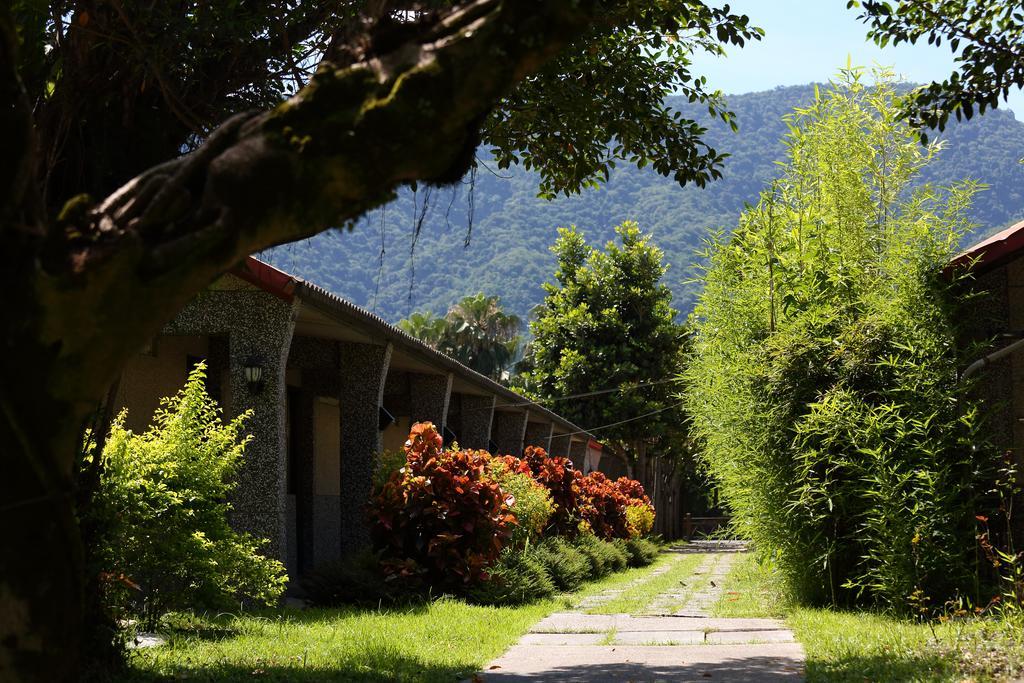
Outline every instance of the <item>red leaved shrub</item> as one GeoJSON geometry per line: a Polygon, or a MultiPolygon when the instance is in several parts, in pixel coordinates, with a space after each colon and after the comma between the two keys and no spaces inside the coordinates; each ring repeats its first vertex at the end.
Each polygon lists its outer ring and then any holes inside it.
{"type": "Polygon", "coordinates": [[[626,514],[628,522],[629,536],[639,537],[647,535],[653,527],[655,515],[655,508],[646,494],[642,485],[639,481],[625,477],[620,477],[614,484],[626,499],[626,514]]]}
{"type": "Polygon", "coordinates": [[[549,457],[544,449],[536,446],[526,446],[522,460],[511,456],[502,456],[511,470],[529,474],[537,481],[548,489],[555,505],[555,510],[549,522],[549,530],[559,535],[573,536],[578,532],[581,474],[567,457],[549,457]]]}
{"type": "Polygon", "coordinates": [[[626,510],[629,500],[617,484],[597,470],[580,479],[581,496],[580,515],[582,519],[597,537],[608,540],[615,538],[629,538],[630,534],[626,510]]]}
{"type": "Polygon", "coordinates": [[[443,451],[441,437],[431,423],[416,423],[405,446],[407,462],[402,470],[393,474],[370,504],[372,533],[375,546],[381,553],[384,568],[390,578],[421,579],[435,587],[467,585],[486,577],[486,570],[496,559],[509,538],[516,521],[499,486],[487,474],[487,465],[490,455],[485,451],[443,451]]]}

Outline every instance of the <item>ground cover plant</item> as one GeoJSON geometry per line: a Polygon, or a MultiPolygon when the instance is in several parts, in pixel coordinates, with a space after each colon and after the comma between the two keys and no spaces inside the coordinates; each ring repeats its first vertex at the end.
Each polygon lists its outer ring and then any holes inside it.
{"type": "Polygon", "coordinates": [[[230,608],[243,599],[266,606],[275,603],[283,591],[286,579],[282,564],[260,554],[265,542],[232,529],[228,522],[229,497],[234,487],[233,478],[249,439],[240,432],[250,413],[244,413],[228,423],[221,422],[220,410],[205,389],[205,367],[201,362],[190,374],[184,388],[174,396],[163,400],[148,431],[136,435],[124,427],[125,412],[115,420],[100,456],[100,485],[90,513],[92,525],[102,531],[99,555],[106,603],[116,619],[139,619],[146,630],[153,630],[168,610],[230,608]]]}
{"type": "Polygon", "coordinates": [[[982,436],[979,415],[958,378],[956,308],[962,304],[941,274],[968,224],[963,216],[976,187],[971,182],[944,188],[908,186],[940,149],[920,146],[916,134],[897,119],[898,101],[891,79],[881,71],[874,86],[865,85],[861,70],[847,69],[832,88],[789,117],[788,158],[781,175],[744,214],[732,237],[711,243],[704,290],[693,317],[693,352],[686,372],[688,405],[705,463],[742,534],[754,540],[759,552],[775,557],[793,596],[810,603],[875,604],[897,609],[937,608],[960,593],[978,601],[975,516],[988,509],[993,457],[982,436]]]}

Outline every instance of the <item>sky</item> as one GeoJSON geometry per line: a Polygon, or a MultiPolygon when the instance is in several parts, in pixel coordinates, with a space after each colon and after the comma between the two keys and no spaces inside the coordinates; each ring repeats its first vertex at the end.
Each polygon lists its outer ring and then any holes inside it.
{"type": "MultiPolygon", "coordinates": [[[[804,84],[812,81],[825,82],[846,64],[848,55],[853,65],[868,66],[875,64],[893,67],[896,73],[910,81],[921,82],[945,79],[953,70],[953,59],[947,47],[936,48],[923,43],[880,49],[866,38],[867,26],[857,20],[858,10],[846,10],[846,0],[730,0],[729,5],[733,13],[749,15],[753,25],[763,28],[767,34],[763,39],[740,48],[729,47],[727,59],[705,54],[695,55],[693,73],[707,75],[710,86],[727,94],[766,90],[779,86],[804,84]]],[[[999,104],[1012,110],[1018,120],[1024,120],[1024,91],[1016,90],[1010,94],[1008,105],[999,104]]]]}

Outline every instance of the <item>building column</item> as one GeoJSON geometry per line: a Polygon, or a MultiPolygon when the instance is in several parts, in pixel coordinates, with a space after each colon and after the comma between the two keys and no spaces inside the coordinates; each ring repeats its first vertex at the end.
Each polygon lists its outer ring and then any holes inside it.
{"type": "Polygon", "coordinates": [[[233,325],[228,336],[231,407],[228,414],[237,415],[249,409],[252,413],[245,423],[245,433],[252,435],[236,475],[237,486],[232,497],[232,519],[234,527],[270,541],[264,550],[265,554],[286,562],[288,553],[287,477],[286,388],[285,372],[294,326],[292,306],[286,304],[261,306],[260,315],[251,317],[244,325],[233,325]],[[262,362],[262,387],[250,389],[244,368],[253,358],[262,362]]]}
{"type": "Polygon", "coordinates": [[[587,440],[572,437],[569,452],[569,457],[572,461],[576,469],[583,472],[584,468],[586,454],[587,440]]]}
{"type": "Polygon", "coordinates": [[[410,416],[413,423],[429,421],[434,424],[440,434],[446,423],[453,379],[453,374],[439,375],[409,373],[410,416]]]}
{"type": "Polygon", "coordinates": [[[340,343],[340,370],[341,382],[339,398],[341,410],[341,551],[343,555],[356,551],[369,545],[370,538],[365,509],[372,487],[372,477],[377,455],[383,447],[379,421],[379,412],[382,402],[385,381],[392,351],[390,342],[386,346],[344,342],[340,343]]]}
{"type": "Polygon", "coordinates": [[[460,423],[457,435],[460,446],[464,448],[489,450],[489,445],[494,418],[496,398],[495,396],[482,396],[462,394],[460,402],[460,423]]]}
{"type": "Polygon", "coordinates": [[[547,452],[550,451],[552,434],[553,435],[554,423],[528,422],[524,436],[524,446],[538,446],[542,448],[547,452]]]}
{"type": "Polygon", "coordinates": [[[522,456],[524,439],[529,415],[528,411],[497,411],[494,416],[492,434],[492,439],[497,445],[497,455],[512,455],[518,457],[522,456]]]}
{"type": "Polygon", "coordinates": [[[551,436],[549,454],[552,457],[569,457],[570,453],[570,445],[572,438],[571,434],[557,435],[551,436]]]}

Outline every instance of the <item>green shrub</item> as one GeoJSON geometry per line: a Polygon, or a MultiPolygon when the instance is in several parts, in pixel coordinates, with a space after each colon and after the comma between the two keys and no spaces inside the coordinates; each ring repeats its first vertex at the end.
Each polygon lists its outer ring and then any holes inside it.
{"type": "Polygon", "coordinates": [[[590,561],[591,571],[591,578],[599,578],[619,569],[625,568],[627,561],[626,556],[611,543],[598,538],[590,533],[582,533],[574,541],[574,545],[590,561]]]}
{"type": "Polygon", "coordinates": [[[534,554],[543,565],[559,589],[565,591],[574,591],[590,576],[591,566],[589,559],[585,556],[575,547],[560,537],[551,537],[534,546],[534,554]]]}
{"type": "Polygon", "coordinates": [[[373,491],[375,494],[380,492],[393,475],[406,465],[406,456],[404,451],[399,450],[397,451],[385,450],[378,454],[375,463],[373,475],[373,491]]]}
{"type": "Polygon", "coordinates": [[[497,482],[506,496],[511,496],[510,510],[516,515],[517,525],[512,532],[511,545],[515,547],[524,547],[537,539],[544,530],[554,511],[554,506],[551,494],[547,488],[539,483],[526,473],[514,471],[500,458],[492,458],[488,464],[490,476],[497,482]]]}
{"type": "Polygon", "coordinates": [[[468,590],[467,597],[473,602],[486,605],[519,605],[550,597],[555,593],[556,587],[537,554],[531,549],[510,548],[504,551],[498,561],[488,571],[488,578],[468,590]]]}
{"type": "Polygon", "coordinates": [[[265,542],[235,531],[228,525],[229,498],[234,486],[234,477],[248,440],[239,433],[249,412],[224,425],[219,409],[204,389],[205,368],[201,363],[192,371],[184,388],[175,396],[163,400],[152,425],[145,433],[136,435],[124,428],[125,411],[115,420],[103,452],[103,469],[99,489],[92,514],[103,515],[108,534],[99,553],[109,581],[108,594],[116,609],[141,616],[145,628],[154,629],[160,616],[169,610],[192,608],[220,609],[237,605],[239,598],[270,605],[281,596],[286,580],[282,563],[259,554],[265,542]]]}
{"type": "Polygon", "coordinates": [[[626,554],[628,559],[628,565],[631,567],[640,567],[647,566],[653,563],[659,554],[659,549],[657,545],[649,540],[644,538],[632,538],[630,539],[618,540],[619,546],[626,554]]]}

